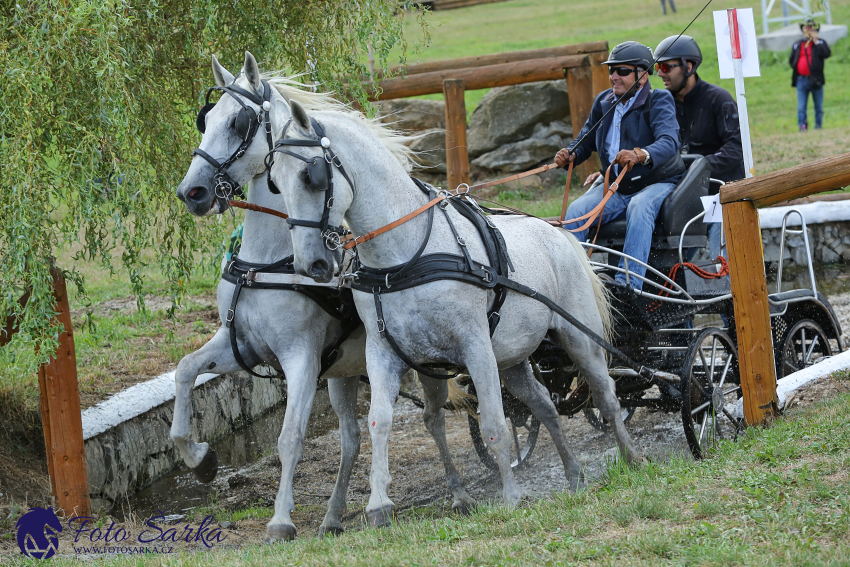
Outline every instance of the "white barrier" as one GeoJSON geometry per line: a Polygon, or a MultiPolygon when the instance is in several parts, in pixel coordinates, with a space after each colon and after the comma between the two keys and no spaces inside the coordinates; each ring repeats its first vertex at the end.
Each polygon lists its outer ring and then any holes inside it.
{"type": "MultiPolygon", "coordinates": [[[[825,377],[835,372],[850,368],[850,350],[844,352],[826,359],[809,367],[789,375],[777,381],[777,393],[779,400],[779,409],[783,410],[787,398],[792,392],[815,380],[825,377]]],[[[733,413],[736,418],[743,419],[743,399],[739,399],[733,413]]]]}

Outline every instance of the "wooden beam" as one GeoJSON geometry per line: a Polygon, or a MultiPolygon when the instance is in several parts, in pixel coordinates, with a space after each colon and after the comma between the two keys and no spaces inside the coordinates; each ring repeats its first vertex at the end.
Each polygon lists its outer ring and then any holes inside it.
{"type": "MultiPolygon", "coordinates": [[[[573,137],[577,136],[585,124],[589,116],[594,99],[592,69],[587,65],[586,67],[577,67],[568,69],[565,73],[569,100],[573,137]]],[[[575,170],[581,183],[583,183],[587,176],[599,170],[601,166],[598,156],[594,153],[590,158],[578,166],[575,170]]]]}
{"type": "Polygon", "coordinates": [[[761,234],[758,219],[758,211],[751,201],[739,201],[722,205],[722,210],[730,274],[738,348],[738,362],[744,406],[745,419],[749,425],[764,424],[769,417],[776,415],[778,406],[771,327],[761,234]]]}
{"type": "Polygon", "coordinates": [[[465,90],[464,81],[459,79],[447,79],[442,82],[445,101],[446,129],[446,154],[448,185],[449,190],[453,190],[463,183],[470,184],[469,162],[467,147],[467,119],[464,94],[465,90]]]}
{"type": "MultiPolygon", "coordinates": [[[[536,59],[574,55],[589,54],[599,52],[604,55],[602,60],[606,60],[609,50],[607,41],[595,41],[540,49],[498,53],[422,63],[415,63],[404,66],[394,66],[389,69],[393,73],[399,73],[403,71],[408,75],[436,72],[454,69],[466,69],[536,59]]],[[[376,80],[380,79],[383,75],[379,72],[375,74],[376,80]]]]}
{"type": "Polygon", "coordinates": [[[593,93],[594,97],[605,90],[611,87],[608,71],[608,66],[601,63],[607,60],[608,54],[607,50],[600,52],[596,52],[589,54],[591,62],[591,66],[593,73],[593,93]]]}
{"type": "Polygon", "coordinates": [[[81,416],[74,343],[66,285],[61,270],[52,266],[56,307],[56,320],[65,330],[59,334],[59,347],[47,364],[40,366],[39,377],[42,417],[48,460],[48,470],[51,477],[51,486],[57,499],[58,507],[62,509],[66,517],[90,515],[91,511],[81,416]]]}
{"type": "Polygon", "coordinates": [[[385,100],[441,93],[444,79],[459,79],[463,81],[466,89],[471,90],[527,83],[539,81],[560,79],[563,75],[563,69],[590,65],[588,55],[570,55],[473,68],[469,69],[453,69],[413,75],[402,79],[397,79],[381,82],[382,93],[378,97],[369,100],[385,100]]]}
{"type": "Polygon", "coordinates": [[[723,204],[744,200],[751,200],[758,208],[789,200],[804,197],[812,194],[841,188],[850,185],[850,153],[845,153],[743,180],[727,184],[720,189],[720,200],[723,204]]]}

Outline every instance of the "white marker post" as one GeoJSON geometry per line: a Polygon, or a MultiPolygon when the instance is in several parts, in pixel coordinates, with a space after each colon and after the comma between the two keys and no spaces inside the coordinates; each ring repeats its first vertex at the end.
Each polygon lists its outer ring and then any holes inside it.
{"type": "Polygon", "coordinates": [[[740,124],[745,168],[745,176],[749,178],[754,176],[754,167],[749,127],[747,105],[745,91],[742,53],[738,22],[737,8],[727,10],[729,26],[732,58],[740,124]]]}
{"type": "Polygon", "coordinates": [[[743,149],[746,177],[753,177],[754,170],[744,82],[745,77],[760,77],[758,47],[753,10],[748,8],[716,11],[713,13],[720,75],[720,79],[734,79],[737,95],[738,113],[743,149]]]}

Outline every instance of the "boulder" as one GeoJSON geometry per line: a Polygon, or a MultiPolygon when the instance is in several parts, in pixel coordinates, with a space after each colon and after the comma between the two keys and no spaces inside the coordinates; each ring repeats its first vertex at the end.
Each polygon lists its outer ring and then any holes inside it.
{"type": "Polygon", "coordinates": [[[446,135],[444,129],[431,129],[422,133],[409,144],[409,148],[414,152],[416,164],[415,169],[420,170],[443,173],[447,172],[446,161],[446,135]]]}
{"type": "Polygon", "coordinates": [[[545,138],[530,138],[515,143],[505,144],[493,151],[484,154],[472,161],[473,165],[484,168],[506,172],[515,172],[524,171],[544,161],[552,161],[555,154],[563,147],[563,139],[556,134],[545,138]]]}
{"type": "Polygon", "coordinates": [[[445,118],[445,105],[444,101],[415,99],[399,99],[372,103],[377,107],[381,122],[392,125],[394,129],[414,131],[422,131],[446,127],[445,118]]]}
{"type": "Polygon", "coordinates": [[[468,139],[468,149],[470,157],[478,157],[505,144],[514,143],[529,137],[537,125],[550,123],[554,121],[569,123],[569,101],[565,81],[548,81],[495,88],[485,95],[470,117],[468,139]]]}

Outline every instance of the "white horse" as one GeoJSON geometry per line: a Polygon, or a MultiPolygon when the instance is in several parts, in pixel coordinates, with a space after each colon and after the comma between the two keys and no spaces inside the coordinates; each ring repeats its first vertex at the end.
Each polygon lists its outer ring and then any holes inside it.
{"type": "MultiPolygon", "coordinates": [[[[366,356],[372,391],[369,426],[374,451],[370,480],[372,492],[366,512],[374,519],[392,512],[393,504],[388,495],[388,443],[392,420],[392,405],[408,365],[397,355],[380,332],[387,328],[407,358],[415,364],[440,363],[467,369],[474,383],[480,407],[482,435],[495,456],[501,472],[505,502],[516,503],[521,497],[509,464],[511,438],[504,420],[499,376],[548,428],[560,452],[571,487],[577,485],[581,468],[565,443],[555,408],[544,387],[534,380],[527,359],[550,332],[579,366],[592,391],[594,403],[613,427],[621,453],[631,463],[645,461],[625,430],[604,350],[536,299],[516,293],[508,293],[495,334],[489,337],[487,310],[494,297],[493,291],[458,281],[440,280],[397,292],[385,285],[381,294],[383,317],[378,316],[374,293],[354,291],[354,301],[367,330],[366,356]]],[[[351,186],[337,167],[333,168],[334,199],[327,224],[338,227],[344,221],[356,236],[385,226],[423,206],[429,199],[417,188],[404,167],[405,155],[393,152],[392,135],[356,112],[309,111],[296,101],[277,101],[273,121],[276,139],[285,130],[287,140],[320,140],[311,118],[323,128],[325,140],[351,179],[351,186]]],[[[518,216],[490,216],[503,235],[515,269],[510,278],[545,294],[599,336],[608,336],[610,322],[608,296],[574,237],[539,220],[518,216]]],[[[304,160],[282,153],[275,153],[271,176],[285,200],[291,218],[317,223],[327,205],[326,193],[308,185],[304,160]]],[[[413,259],[427,235],[428,213],[423,214],[357,247],[363,266],[382,269],[397,267],[413,259]]],[[[442,211],[437,210],[424,256],[435,253],[459,254],[464,245],[475,262],[488,264],[486,252],[476,228],[449,205],[446,210],[458,232],[455,236],[442,211]]],[[[319,282],[328,281],[333,277],[333,257],[320,230],[295,222],[292,227],[295,269],[319,282]]],[[[305,158],[322,157],[323,148],[293,142],[285,148],[305,158]]]]}
{"type": "MultiPolygon", "coordinates": [[[[266,362],[285,374],[287,389],[285,418],[277,446],[282,465],[280,488],[275,500],[275,512],[266,528],[266,541],[292,540],[297,533],[290,516],[294,504],[292,485],[294,469],[301,456],[304,435],[317,385],[321,354],[328,345],[335,344],[342,331],[341,323],[318,306],[316,302],[295,290],[243,289],[235,315],[239,352],[249,368],[266,362]]],[[[194,442],[190,422],[193,385],[197,376],[205,372],[225,373],[241,370],[231,350],[230,329],[225,325],[235,285],[223,279],[219,284],[217,297],[222,326],[205,346],[180,360],[176,374],[176,400],[171,435],[185,462],[202,481],[209,482],[216,476],[217,459],[207,443],[194,442]]],[[[324,376],[337,378],[328,380],[330,399],[340,422],[341,462],[337,480],[320,533],[342,533],[341,515],[346,511],[345,499],[352,467],[360,448],[360,434],[355,411],[359,375],[366,373],[364,350],[365,333],[362,327],[340,346],[340,355],[324,376]]],[[[290,256],[293,251],[289,229],[282,219],[261,212],[246,212],[240,260],[265,265],[290,256]]],[[[450,458],[446,442],[443,406],[447,398],[447,384],[432,380],[421,380],[425,394],[424,422],[435,440],[446,469],[448,483],[453,496],[453,508],[463,511],[475,503],[462,486],[461,477],[450,458]]],[[[269,148],[262,127],[240,158],[229,167],[228,174],[238,185],[248,184],[247,200],[251,203],[284,212],[279,196],[273,195],[266,182],[264,160],[269,148]]],[[[245,140],[234,131],[235,120],[243,107],[231,96],[225,95],[205,117],[205,133],[199,148],[222,162],[245,140]]],[[[214,167],[196,155],[176,193],[191,213],[200,216],[224,213],[228,201],[215,197],[214,167]]],[[[218,87],[235,87],[261,95],[263,87],[255,59],[247,52],[242,72],[236,79],[213,58],[213,73],[218,87]]],[[[332,104],[322,95],[301,91],[285,79],[272,79],[271,100],[283,103],[283,97],[315,105],[332,104]]],[[[261,114],[259,106],[246,99],[241,101],[261,114]]]]}

